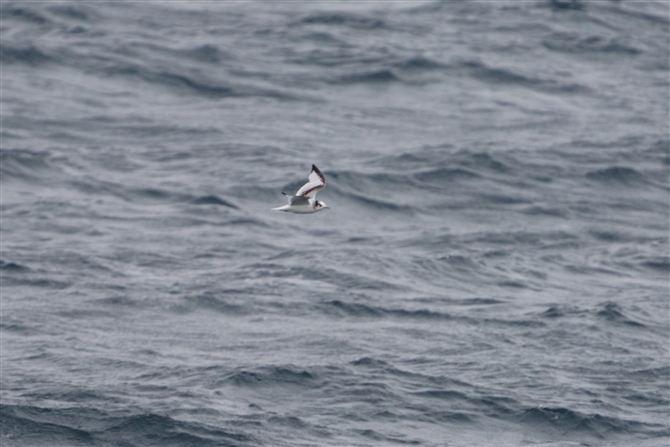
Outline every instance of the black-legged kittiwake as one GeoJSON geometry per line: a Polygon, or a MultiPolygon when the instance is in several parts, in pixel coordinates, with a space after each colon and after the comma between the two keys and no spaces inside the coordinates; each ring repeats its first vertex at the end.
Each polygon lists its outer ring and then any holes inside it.
{"type": "Polygon", "coordinates": [[[303,214],[310,213],[314,213],[321,210],[331,208],[323,202],[315,199],[317,192],[325,187],[326,181],[324,176],[317,167],[313,163],[311,172],[308,178],[308,182],[299,189],[294,196],[281,192],[288,198],[288,204],[280,207],[274,208],[271,210],[289,212],[303,214]]]}

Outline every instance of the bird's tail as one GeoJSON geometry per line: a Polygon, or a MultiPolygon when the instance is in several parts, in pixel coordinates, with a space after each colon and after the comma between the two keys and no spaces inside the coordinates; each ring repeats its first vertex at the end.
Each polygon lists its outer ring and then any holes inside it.
{"type": "Polygon", "coordinates": [[[270,209],[273,211],[286,211],[290,206],[290,198],[295,197],[284,192],[281,193],[288,198],[289,198],[289,204],[279,207],[270,209]]]}

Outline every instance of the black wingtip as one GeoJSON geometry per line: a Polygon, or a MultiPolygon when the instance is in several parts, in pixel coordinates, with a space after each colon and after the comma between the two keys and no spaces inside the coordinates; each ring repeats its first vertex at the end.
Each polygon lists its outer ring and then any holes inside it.
{"type": "Polygon", "coordinates": [[[282,191],[282,194],[286,196],[288,196],[288,194],[282,191]]]}
{"type": "Polygon", "coordinates": [[[325,178],[324,176],[315,164],[312,164],[312,171],[317,173],[321,179],[325,182],[325,178]]]}

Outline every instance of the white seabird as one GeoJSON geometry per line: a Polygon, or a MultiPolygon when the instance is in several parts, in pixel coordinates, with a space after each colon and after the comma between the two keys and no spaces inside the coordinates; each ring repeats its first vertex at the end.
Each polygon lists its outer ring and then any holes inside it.
{"type": "Polygon", "coordinates": [[[272,208],[273,211],[282,211],[302,214],[313,213],[321,210],[331,208],[323,202],[315,199],[317,192],[324,188],[326,184],[325,178],[318,168],[313,163],[311,172],[308,178],[308,182],[299,189],[294,196],[281,192],[288,198],[288,204],[277,208],[272,208]]]}

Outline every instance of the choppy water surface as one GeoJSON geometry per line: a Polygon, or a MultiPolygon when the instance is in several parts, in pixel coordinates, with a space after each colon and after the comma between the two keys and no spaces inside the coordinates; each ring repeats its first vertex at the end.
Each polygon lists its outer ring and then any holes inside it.
{"type": "Polygon", "coordinates": [[[566,1],[353,3],[41,2],[2,3],[2,446],[73,446],[515,445],[666,446],[669,438],[668,203],[668,2],[566,1]],[[269,212],[305,181],[313,162],[325,173],[329,184],[318,196],[332,208],[310,216],[269,212]]]}

